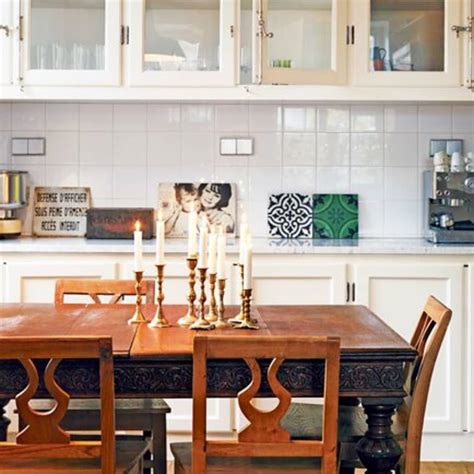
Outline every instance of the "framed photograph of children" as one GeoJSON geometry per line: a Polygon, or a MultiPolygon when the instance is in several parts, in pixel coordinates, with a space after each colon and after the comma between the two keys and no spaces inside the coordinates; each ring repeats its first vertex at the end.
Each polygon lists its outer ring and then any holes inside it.
{"type": "Polygon", "coordinates": [[[222,226],[229,237],[235,237],[236,231],[236,216],[237,204],[236,185],[227,183],[159,183],[159,199],[158,208],[162,210],[165,227],[165,236],[172,238],[187,238],[189,213],[194,209],[198,212],[198,223],[205,217],[210,226],[222,226]]]}

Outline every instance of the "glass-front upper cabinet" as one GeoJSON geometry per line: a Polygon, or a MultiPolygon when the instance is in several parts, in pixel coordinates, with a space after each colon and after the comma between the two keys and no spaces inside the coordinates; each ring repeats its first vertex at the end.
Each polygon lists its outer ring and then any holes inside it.
{"type": "Polygon", "coordinates": [[[205,86],[234,85],[236,80],[235,75],[235,43],[234,38],[235,0],[134,0],[129,3],[130,7],[129,56],[130,74],[129,78],[132,85],[154,86],[158,85],[181,86],[205,86]]]}
{"type": "Polygon", "coordinates": [[[22,32],[21,53],[23,82],[29,85],[118,85],[120,80],[120,64],[121,0],[21,0],[22,32]]]}
{"type": "Polygon", "coordinates": [[[13,51],[14,37],[16,36],[14,24],[14,5],[12,1],[0,1],[0,85],[8,85],[12,83],[13,79],[13,51]]]}
{"type": "Polygon", "coordinates": [[[461,53],[463,38],[452,30],[452,26],[461,24],[462,0],[357,0],[357,6],[353,11],[355,23],[354,62],[354,71],[357,83],[366,85],[409,86],[457,86],[461,85],[461,53]]]}
{"type": "Polygon", "coordinates": [[[347,5],[345,0],[253,0],[254,18],[253,24],[257,34],[253,38],[258,45],[253,49],[257,59],[254,63],[254,82],[266,84],[341,84],[346,82],[346,72],[347,50],[346,39],[347,17],[347,5]]]}

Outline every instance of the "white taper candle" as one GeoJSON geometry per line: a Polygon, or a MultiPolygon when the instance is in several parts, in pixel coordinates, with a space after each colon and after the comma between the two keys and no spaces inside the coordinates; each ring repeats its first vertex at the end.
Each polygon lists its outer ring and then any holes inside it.
{"type": "Polygon", "coordinates": [[[142,232],[140,229],[140,222],[136,220],[134,235],[134,272],[140,272],[144,271],[143,258],[142,232]]]}

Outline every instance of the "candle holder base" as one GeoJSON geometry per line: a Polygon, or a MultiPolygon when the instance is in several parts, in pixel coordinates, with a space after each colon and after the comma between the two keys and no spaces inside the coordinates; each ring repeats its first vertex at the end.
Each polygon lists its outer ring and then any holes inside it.
{"type": "Polygon", "coordinates": [[[194,322],[190,327],[191,330],[200,330],[204,331],[209,330],[213,330],[215,327],[215,325],[204,318],[200,318],[194,322]]]}
{"type": "Polygon", "coordinates": [[[249,319],[248,320],[244,320],[238,325],[234,325],[234,329],[238,329],[255,330],[259,330],[260,328],[255,319],[249,319]]]}
{"type": "Polygon", "coordinates": [[[233,325],[238,325],[242,323],[243,320],[244,322],[244,316],[242,311],[240,311],[237,315],[227,321],[233,325]]]}
{"type": "Polygon", "coordinates": [[[214,325],[216,329],[223,329],[232,327],[232,325],[225,320],[218,320],[214,322],[214,325]]]}
{"type": "Polygon", "coordinates": [[[191,310],[193,309],[188,309],[188,313],[180,318],[179,318],[178,322],[177,322],[179,326],[185,327],[189,327],[190,326],[197,321],[197,317],[195,315],[195,311],[191,310]]]}
{"type": "Polygon", "coordinates": [[[216,322],[218,318],[218,315],[216,311],[212,308],[211,309],[210,307],[209,312],[206,316],[206,320],[210,322],[216,322]]]}
{"type": "Polygon", "coordinates": [[[166,328],[170,327],[170,325],[163,313],[162,308],[159,307],[153,319],[150,323],[149,326],[153,328],[166,328]]]}
{"type": "Polygon", "coordinates": [[[140,307],[137,307],[134,314],[131,319],[127,320],[129,325],[140,324],[148,324],[149,322],[144,315],[140,307]]]}

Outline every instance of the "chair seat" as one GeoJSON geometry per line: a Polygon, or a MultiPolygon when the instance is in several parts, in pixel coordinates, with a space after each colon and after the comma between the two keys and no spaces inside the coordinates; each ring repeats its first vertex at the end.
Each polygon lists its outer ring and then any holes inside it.
{"type": "MultiPolygon", "coordinates": [[[[0,474],[10,474],[14,472],[18,474],[32,474],[38,472],[42,474],[52,473],[57,474],[66,474],[71,472],[75,472],[83,474],[101,474],[100,462],[100,458],[86,459],[40,459],[36,458],[28,459],[17,459],[11,458],[3,459],[0,468],[0,474]]],[[[125,474],[137,474],[141,473],[141,468],[140,461],[147,450],[149,450],[149,443],[144,441],[124,441],[116,443],[116,473],[125,474]]]]}
{"type": "MultiPolygon", "coordinates": [[[[262,458],[222,457],[207,457],[207,474],[221,474],[225,473],[236,474],[258,474],[287,473],[296,474],[321,473],[321,462],[320,458],[262,458]]],[[[175,459],[175,474],[191,474],[192,443],[173,443],[170,447],[175,459]]]]}
{"type": "MultiPolygon", "coordinates": [[[[281,426],[288,431],[293,439],[321,439],[322,433],[322,405],[314,404],[292,403],[281,422],[281,426]]],[[[338,438],[341,443],[347,443],[356,442],[364,436],[367,429],[366,416],[362,407],[358,406],[339,406],[338,429],[338,438]]],[[[405,436],[405,424],[401,414],[397,411],[393,418],[392,430],[397,440],[402,440],[405,436]]]]}
{"type": "MultiPolygon", "coordinates": [[[[170,413],[171,410],[168,404],[162,399],[116,399],[115,404],[116,416],[119,412],[123,411],[134,414],[163,414],[170,413]]],[[[68,411],[100,411],[100,399],[71,399],[68,407],[68,411]]],[[[47,411],[54,407],[55,403],[52,399],[36,399],[29,402],[33,409],[40,411],[47,411]]]]}

